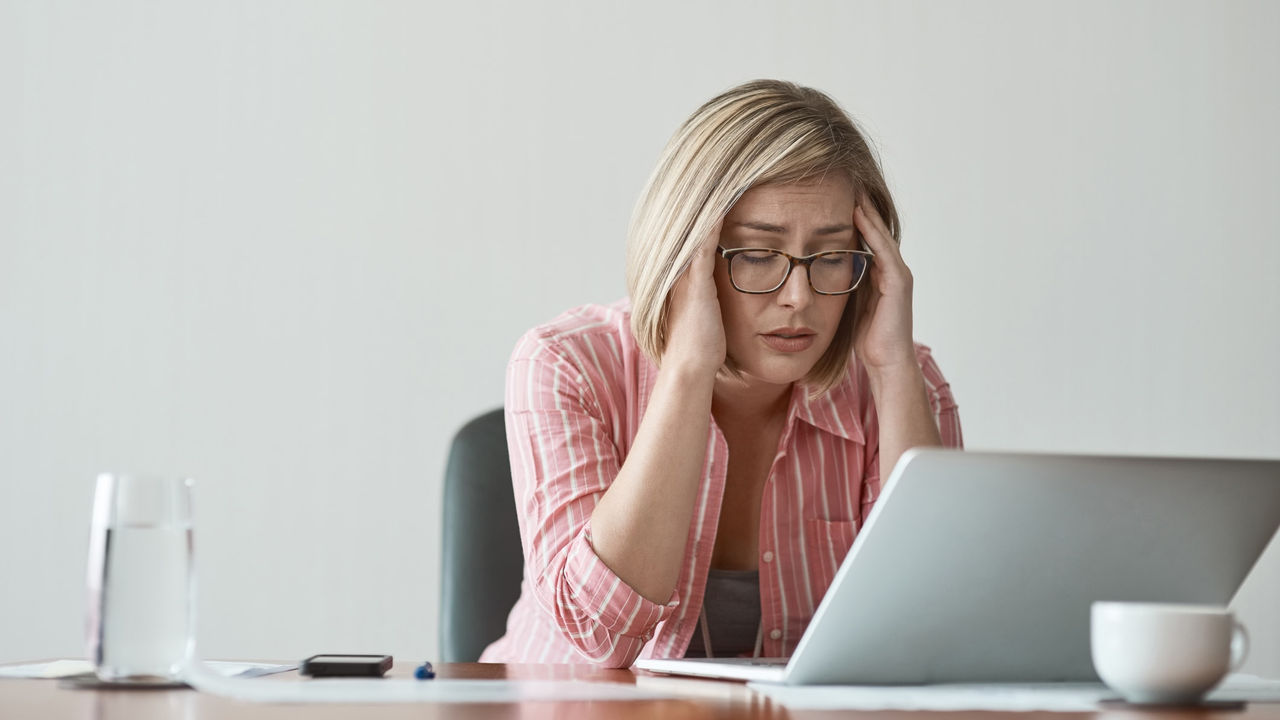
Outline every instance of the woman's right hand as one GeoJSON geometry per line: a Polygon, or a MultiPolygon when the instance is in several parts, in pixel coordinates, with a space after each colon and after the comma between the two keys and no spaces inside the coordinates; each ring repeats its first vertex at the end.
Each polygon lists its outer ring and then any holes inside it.
{"type": "Polygon", "coordinates": [[[628,586],[646,600],[660,605],[670,602],[685,560],[687,538],[702,485],[716,374],[725,363],[727,342],[717,294],[715,253],[719,240],[720,222],[703,239],[689,238],[698,244],[687,267],[674,282],[666,307],[665,343],[659,370],[637,431],[617,473],[591,510],[592,548],[596,556],[628,586]]]}
{"type": "Polygon", "coordinates": [[[668,313],[668,340],[663,359],[663,364],[673,363],[697,373],[715,374],[725,363],[727,348],[725,334],[714,275],[716,253],[723,220],[716,223],[702,242],[690,265],[674,286],[668,313]]]}

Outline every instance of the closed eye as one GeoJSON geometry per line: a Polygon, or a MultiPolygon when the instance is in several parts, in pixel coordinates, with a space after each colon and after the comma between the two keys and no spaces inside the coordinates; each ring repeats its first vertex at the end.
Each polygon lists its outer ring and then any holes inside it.
{"type": "Polygon", "coordinates": [[[740,262],[753,265],[765,265],[776,261],[780,257],[772,253],[744,253],[739,255],[740,262]]]}

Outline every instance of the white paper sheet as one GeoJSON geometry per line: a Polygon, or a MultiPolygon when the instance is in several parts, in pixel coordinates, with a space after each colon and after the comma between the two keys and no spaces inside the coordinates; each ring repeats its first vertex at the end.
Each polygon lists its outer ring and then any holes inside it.
{"type": "MultiPolygon", "coordinates": [[[[50,662],[18,665],[0,666],[0,677],[38,679],[54,679],[87,674],[93,671],[91,663],[87,660],[69,659],[61,659],[50,662]]],[[[218,673],[227,676],[255,677],[294,669],[297,665],[284,665],[261,663],[225,661],[209,661],[205,664],[218,673]]]]}
{"type": "Polygon", "coordinates": [[[246,701],[284,703],[495,703],[541,701],[610,700],[645,700],[672,697],[668,694],[640,688],[629,684],[574,681],[432,679],[422,680],[400,678],[366,679],[345,678],[280,681],[224,677],[197,666],[187,674],[186,681],[199,691],[246,701]]]}
{"type": "MultiPolygon", "coordinates": [[[[789,686],[761,683],[749,683],[750,688],[769,697],[790,709],[915,710],[946,711],[1038,711],[1083,712],[1100,710],[1100,701],[1117,699],[1118,695],[1101,684],[950,684],[919,686],[789,686]]],[[[1208,696],[1207,700],[1220,701],[1280,702],[1280,682],[1243,674],[1233,674],[1208,696]]]]}
{"type": "Polygon", "coordinates": [[[92,671],[92,666],[88,661],[63,659],[49,662],[19,665],[12,665],[0,667],[0,677],[51,679],[83,674],[92,671]]]}
{"type": "Polygon", "coordinates": [[[657,675],[636,674],[635,679],[636,685],[642,689],[658,692],[667,697],[687,698],[723,702],[748,702],[761,699],[742,682],[700,678],[657,675]]]}

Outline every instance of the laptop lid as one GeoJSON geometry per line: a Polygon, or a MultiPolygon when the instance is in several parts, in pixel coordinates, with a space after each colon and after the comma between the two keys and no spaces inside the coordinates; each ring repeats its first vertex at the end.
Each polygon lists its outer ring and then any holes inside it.
{"type": "Polygon", "coordinates": [[[1113,457],[971,452],[917,448],[903,454],[785,670],[787,684],[889,684],[981,681],[1024,682],[1096,680],[1089,649],[1090,604],[1097,599],[1227,605],[1280,525],[1280,461],[1113,457]]]}

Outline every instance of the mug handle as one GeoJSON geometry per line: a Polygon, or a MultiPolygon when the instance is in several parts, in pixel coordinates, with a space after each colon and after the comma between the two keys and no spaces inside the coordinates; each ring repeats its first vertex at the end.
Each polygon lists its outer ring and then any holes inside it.
{"type": "Polygon", "coordinates": [[[1250,647],[1249,636],[1244,626],[1239,621],[1233,621],[1233,628],[1231,644],[1231,672],[1237,671],[1244,662],[1248,655],[1250,647]]]}

